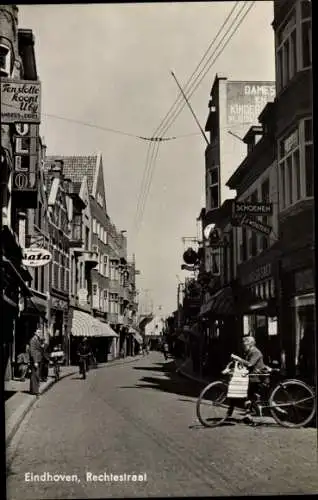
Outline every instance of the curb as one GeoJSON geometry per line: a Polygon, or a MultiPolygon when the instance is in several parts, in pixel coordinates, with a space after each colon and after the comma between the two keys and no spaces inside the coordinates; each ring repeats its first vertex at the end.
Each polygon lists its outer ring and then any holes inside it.
{"type": "MultiPolygon", "coordinates": [[[[6,436],[5,440],[6,442],[6,446],[8,447],[13,438],[21,424],[37,400],[37,396],[29,394],[30,398],[29,398],[20,406],[16,410],[6,422],[6,436]],[[14,422],[10,429],[10,420],[14,422]],[[15,421],[12,417],[17,414],[17,417],[15,421]]],[[[115,359],[114,362],[110,361],[107,363],[100,364],[99,367],[102,368],[127,364],[143,359],[139,357],[126,361],[118,362],[117,363],[115,359]]],[[[46,393],[52,386],[56,384],[54,378],[50,378],[45,385],[40,388],[40,395],[46,393]]],[[[60,380],[75,374],[78,370],[78,367],[74,367],[74,371],[68,373],[60,374],[60,380]]]]}
{"type": "MultiPolygon", "coordinates": [[[[5,437],[6,442],[6,446],[8,446],[12,440],[17,431],[25,417],[31,409],[35,403],[37,398],[35,397],[37,396],[30,395],[30,399],[26,401],[26,404],[22,405],[22,410],[20,413],[19,410],[21,410],[21,406],[13,413],[13,417],[16,413],[20,414],[16,420],[12,425],[12,428],[8,430],[10,419],[6,423],[6,439],[5,437]]],[[[11,418],[13,421],[12,417],[11,418]]]]}

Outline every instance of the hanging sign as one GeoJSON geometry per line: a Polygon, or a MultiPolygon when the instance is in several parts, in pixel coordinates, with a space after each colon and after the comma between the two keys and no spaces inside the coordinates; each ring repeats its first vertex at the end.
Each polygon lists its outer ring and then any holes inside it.
{"type": "Polygon", "coordinates": [[[244,202],[234,201],[233,208],[234,215],[240,215],[244,214],[255,215],[272,215],[273,211],[273,203],[253,202],[244,202]]]}
{"type": "Polygon", "coordinates": [[[24,248],[24,253],[22,261],[22,264],[27,267],[41,267],[47,265],[52,259],[52,255],[48,250],[41,248],[26,248],[25,250],[24,248]]]}
{"type": "Polygon", "coordinates": [[[259,232],[268,236],[272,231],[272,227],[266,224],[260,222],[256,220],[249,219],[248,217],[244,217],[242,221],[242,225],[249,227],[253,230],[259,232]]]}
{"type": "Polygon", "coordinates": [[[41,114],[40,110],[41,100],[41,87],[40,82],[36,81],[16,80],[1,80],[1,122],[5,124],[12,123],[35,123],[39,124],[41,120],[41,114]]]}

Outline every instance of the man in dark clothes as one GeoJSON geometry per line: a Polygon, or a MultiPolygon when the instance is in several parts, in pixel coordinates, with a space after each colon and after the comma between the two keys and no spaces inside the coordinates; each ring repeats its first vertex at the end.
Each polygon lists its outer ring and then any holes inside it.
{"type": "Polygon", "coordinates": [[[30,364],[31,368],[30,385],[30,393],[36,395],[37,397],[39,396],[40,376],[40,369],[41,363],[43,356],[43,351],[41,339],[42,337],[42,332],[39,327],[35,332],[33,336],[30,341],[30,364]]]}

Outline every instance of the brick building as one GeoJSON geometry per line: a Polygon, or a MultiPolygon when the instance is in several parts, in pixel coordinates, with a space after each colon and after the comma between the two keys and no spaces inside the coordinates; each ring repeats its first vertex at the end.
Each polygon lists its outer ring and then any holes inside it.
{"type": "Polygon", "coordinates": [[[25,245],[25,226],[28,215],[28,209],[37,207],[39,191],[39,162],[41,149],[39,135],[40,111],[40,86],[37,73],[33,34],[31,30],[18,30],[18,9],[16,5],[0,5],[0,59],[1,93],[1,164],[0,237],[1,241],[0,258],[1,287],[0,294],[0,309],[6,313],[2,315],[3,369],[6,373],[6,378],[11,378],[17,349],[24,349],[25,338],[21,338],[21,331],[18,326],[22,312],[32,296],[32,292],[29,287],[32,277],[22,262],[25,245]],[[21,93],[31,99],[31,104],[25,107],[12,100],[12,94],[21,93]]]}

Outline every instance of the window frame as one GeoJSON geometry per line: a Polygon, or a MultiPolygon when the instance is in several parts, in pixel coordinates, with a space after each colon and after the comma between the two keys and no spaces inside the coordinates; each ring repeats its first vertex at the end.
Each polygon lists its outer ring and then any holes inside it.
{"type": "Polygon", "coordinates": [[[6,77],[10,77],[11,75],[11,58],[12,54],[11,52],[11,48],[6,45],[2,43],[0,43],[0,54],[2,50],[4,52],[0,55],[4,58],[4,64],[1,63],[1,58],[0,61],[0,76],[5,78],[6,77]]]}
{"type": "MultiPolygon", "coordinates": [[[[314,195],[307,195],[307,176],[306,153],[306,147],[310,146],[313,152],[313,127],[312,116],[311,115],[301,119],[293,130],[278,140],[278,155],[279,189],[280,194],[279,205],[280,212],[283,212],[303,200],[312,198],[314,195]],[[297,133],[297,144],[292,147],[286,154],[281,147],[287,139],[291,137],[295,133],[297,133]],[[292,195],[290,203],[290,187],[288,177],[287,161],[291,156],[292,160],[292,195]],[[311,125],[307,130],[310,130],[310,136],[306,138],[306,124],[311,121],[311,125]],[[298,162],[294,159],[298,157],[298,162]]],[[[312,161],[312,170],[314,169],[312,161]]]]}

